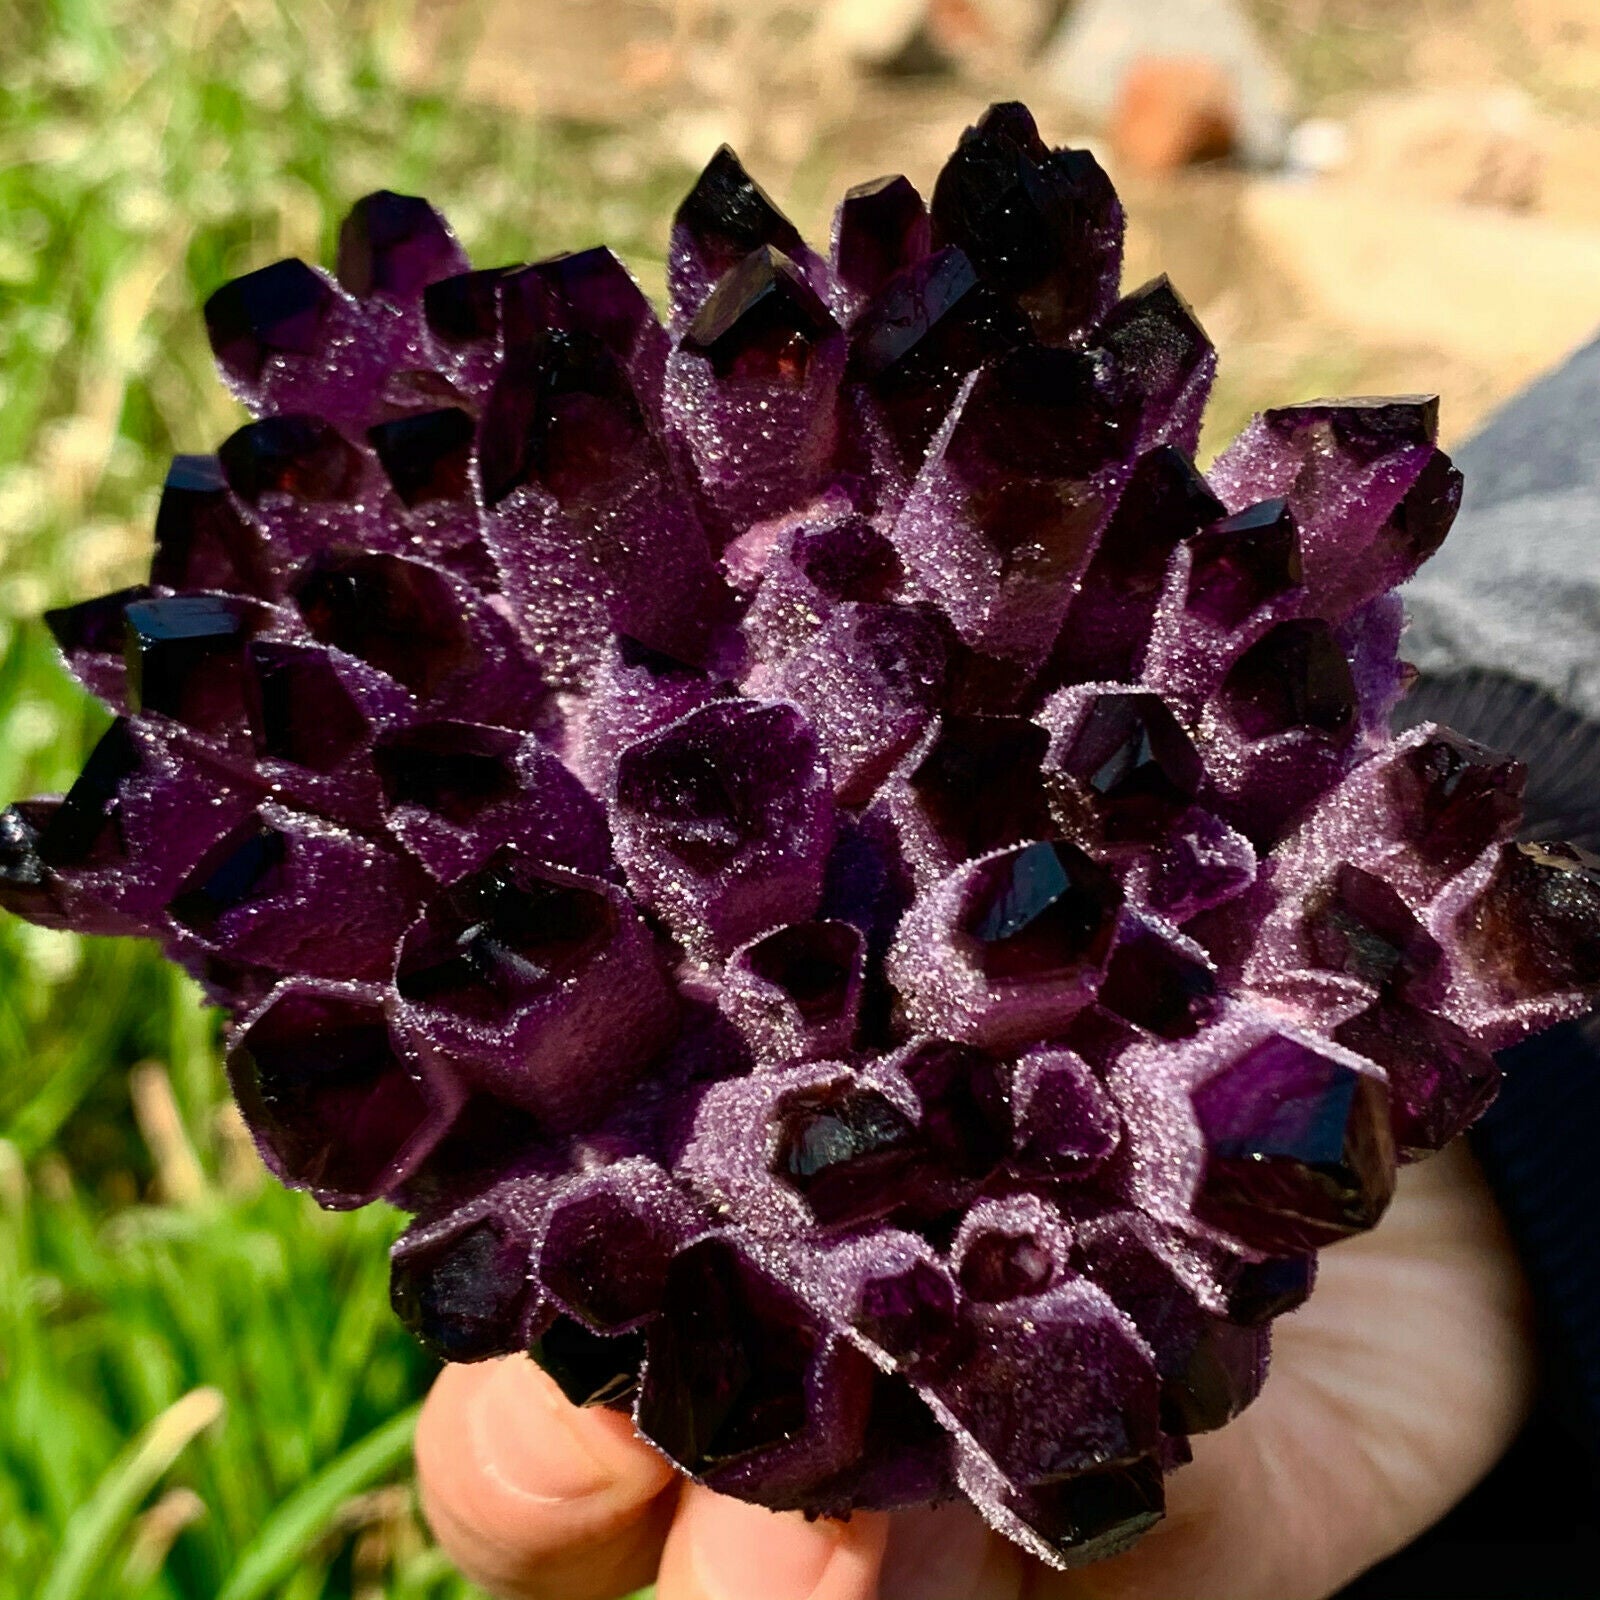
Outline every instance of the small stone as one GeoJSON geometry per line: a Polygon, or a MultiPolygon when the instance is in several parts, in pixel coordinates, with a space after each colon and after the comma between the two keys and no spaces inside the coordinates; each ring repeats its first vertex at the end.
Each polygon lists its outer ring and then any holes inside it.
{"type": "Polygon", "coordinates": [[[834,264],[839,277],[855,293],[870,298],[898,271],[922,259],[930,250],[930,224],[923,199],[907,178],[896,174],[848,189],[837,211],[834,226],[834,264]]]}
{"type": "Polygon", "coordinates": [[[1016,1150],[1012,1164],[1025,1175],[1077,1183],[1094,1173],[1114,1151],[1120,1139],[1119,1118],[1105,1090],[1083,1060],[1068,1050],[1050,1049],[1033,1052],[1019,1064],[1013,1088],[1016,1150]]]}
{"type": "Polygon", "coordinates": [[[1073,844],[1057,842],[1029,844],[988,861],[976,874],[960,920],[960,932],[975,942],[979,962],[986,976],[996,982],[1032,981],[1101,965],[1109,951],[1123,895],[1113,877],[1073,844]]]}
{"type": "Polygon", "coordinates": [[[1001,847],[1054,836],[1059,831],[1051,815],[1042,764],[1050,740],[1046,730],[1028,719],[1016,717],[946,715],[930,748],[909,776],[909,784],[924,815],[956,861],[971,859],[1001,847]]]}
{"type": "Polygon", "coordinates": [[[1202,56],[1164,58],[1147,56],[1136,59],[1122,77],[1109,133],[1114,148],[1125,163],[1147,173],[1165,175],[1193,164],[1225,158],[1233,152],[1237,135],[1232,86],[1226,71],[1215,61],[1202,56]]]}
{"type": "Polygon", "coordinates": [[[314,639],[332,645],[386,673],[420,696],[428,697],[474,660],[475,650],[466,615],[446,579],[434,569],[402,558],[378,553],[332,554],[311,562],[292,586],[293,599],[314,639]]]}
{"type": "Polygon", "coordinates": [[[367,435],[390,482],[404,504],[409,507],[431,502],[464,500],[468,495],[475,425],[471,415],[455,406],[413,414],[374,426],[367,435]]]}
{"type": "Polygon", "coordinates": [[[1194,1109],[1207,1145],[1207,1163],[1193,1203],[1197,1218],[1269,1253],[1292,1253],[1320,1247],[1375,1225],[1393,1194],[1395,1163],[1387,1091],[1379,1078],[1286,1037],[1273,1034],[1193,1091],[1194,1109]]]}
{"type": "Polygon", "coordinates": [[[392,1260],[390,1302],[399,1319],[439,1359],[451,1361],[475,1361],[510,1353],[521,1345],[520,1331],[526,1312],[530,1264],[528,1243],[488,1217],[447,1239],[416,1250],[398,1249],[392,1260]]]}
{"type": "Polygon", "coordinates": [[[381,189],[358,201],[342,223],[339,237],[336,274],[343,287],[358,297],[379,297],[402,301],[412,300],[430,284],[461,272],[466,266],[465,256],[442,218],[426,200],[381,189]]]}
{"type": "Polygon", "coordinates": [[[930,206],[934,245],[965,249],[981,275],[1017,301],[1046,343],[1064,343],[1079,337],[1101,319],[1114,299],[1121,265],[1123,213],[1113,187],[1093,156],[1086,151],[1050,150],[1040,138],[1030,115],[1019,104],[996,105],[965,134],[937,179],[930,206]]]}
{"type": "Polygon", "coordinates": [[[129,697],[136,710],[165,715],[205,733],[224,734],[246,723],[244,650],[258,622],[258,608],[248,601],[204,594],[175,596],[138,601],[125,608],[126,629],[125,646],[129,697]]]}
{"type": "Polygon", "coordinates": [[[319,349],[324,322],[336,301],[336,294],[324,278],[298,259],[290,258],[234,279],[214,292],[205,303],[204,314],[210,344],[225,374],[244,383],[255,383],[269,357],[276,355],[310,356],[319,349]]]}
{"type": "Polygon", "coordinates": [[[218,458],[230,488],[243,500],[253,505],[271,493],[317,503],[343,500],[354,490],[361,471],[360,456],[331,425],[307,414],[287,414],[265,418],[237,430],[219,449],[218,458]]]}
{"type": "Polygon", "coordinates": [[[1099,1004],[1147,1031],[1168,1039],[1190,1038],[1215,1015],[1218,984],[1214,972],[1201,961],[1179,949],[1151,929],[1143,928],[1117,945],[1098,993],[1099,1004]]]}
{"type": "Polygon", "coordinates": [[[921,1156],[913,1124],[879,1091],[843,1084],[798,1091],[779,1102],[778,1130],[769,1165],[772,1172],[802,1195],[817,1221],[825,1226],[853,1225],[889,1213],[903,1200],[902,1187],[921,1156]]]}
{"type": "Polygon", "coordinates": [[[265,594],[269,581],[265,554],[259,536],[246,525],[230,498],[220,459],[216,456],[180,455],[172,459],[156,516],[155,548],[150,577],[151,584],[174,589],[198,589],[265,594]]]}
{"type": "Polygon", "coordinates": [[[794,387],[804,382],[816,344],[839,332],[835,321],[788,257],[769,245],[760,247],[728,270],[719,280],[682,337],[681,347],[704,356],[719,379],[794,387]]]}
{"type": "Polygon", "coordinates": [[[1301,585],[1303,574],[1297,530],[1285,499],[1268,500],[1218,522],[1190,541],[1191,565],[1185,605],[1188,610],[1226,629],[1235,629],[1260,607],[1301,585]]]}
{"type": "Polygon", "coordinates": [[[1092,699],[1069,742],[1052,763],[1086,790],[1110,841],[1144,841],[1158,838],[1190,807],[1205,777],[1204,767],[1191,739],[1159,696],[1145,692],[1099,694],[1092,699]]]}
{"type": "Polygon", "coordinates": [[[246,687],[250,721],[258,754],[265,758],[290,762],[322,774],[336,771],[364,744],[371,726],[322,648],[257,641],[248,647],[246,687]]]}
{"type": "Polygon", "coordinates": [[[1325,889],[1312,898],[1306,920],[1307,938],[1318,966],[1350,976],[1379,988],[1387,988],[1400,999],[1426,999],[1436,986],[1445,955],[1390,884],[1348,863],[1342,863],[1325,889]]]}
{"type": "Polygon", "coordinates": [[[529,1347],[529,1355],[555,1382],[569,1402],[576,1406],[616,1406],[630,1398],[637,1388],[645,1347],[645,1336],[637,1331],[609,1337],[594,1333],[572,1318],[558,1316],[529,1347]]]}
{"type": "Polygon", "coordinates": [[[1346,738],[1354,729],[1358,707],[1356,689],[1349,664],[1327,624],[1317,619],[1297,619],[1277,624],[1239,657],[1223,681],[1219,699],[1233,722],[1247,738],[1262,739],[1297,728],[1312,729],[1333,738],[1346,738]]]}

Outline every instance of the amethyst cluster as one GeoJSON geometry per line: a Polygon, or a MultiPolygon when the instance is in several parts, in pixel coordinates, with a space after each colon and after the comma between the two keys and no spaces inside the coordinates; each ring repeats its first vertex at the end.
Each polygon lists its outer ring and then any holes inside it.
{"type": "Polygon", "coordinates": [[[393,1256],[394,1305],[432,1348],[462,1361],[530,1347],[574,1401],[621,1407],[682,1470],[732,1495],[831,1515],[966,1496],[995,1528],[1057,1566],[1113,1552],[1161,1516],[1163,1473],[1258,1392],[1273,1320],[1309,1293],[1316,1250],[1379,1220],[1401,1162],[1440,1148],[1482,1112],[1497,1087],[1492,1049],[1584,1007],[1600,982],[1600,863],[1567,845],[1517,845],[1522,768],[1434,725],[1390,737],[1403,612],[1393,591],[1445,537],[1461,493],[1428,398],[1310,402],[1263,413],[1205,476],[1192,463],[1215,353],[1166,280],[1120,295],[1121,207],[1089,154],[1046,148],[1024,108],[1000,104],[964,135],[926,202],[903,176],[851,189],[819,255],[724,148],[703,171],[672,225],[667,326],[605,248],[477,271],[425,201],[375,193],[345,221],[334,277],[287,259],[218,289],[204,313],[223,376],[258,419],[168,474],[149,583],[50,614],[68,666],[118,713],[67,796],[20,802],[0,819],[0,898],[42,925],[153,937],[230,1013],[230,1078],[271,1169],[331,1207],[387,1199],[417,1215],[393,1256]]]}

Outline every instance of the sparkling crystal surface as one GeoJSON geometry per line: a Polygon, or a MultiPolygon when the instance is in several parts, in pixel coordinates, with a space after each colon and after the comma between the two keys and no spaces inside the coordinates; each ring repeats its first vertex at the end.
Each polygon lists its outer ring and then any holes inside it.
{"type": "Polygon", "coordinates": [[[962,1499],[1033,1558],[1061,1568],[1115,1554],[1162,1516],[1164,1476],[1261,1389],[1272,1323],[1312,1293],[1317,1251],[1381,1218],[1399,1165],[1444,1147],[1494,1099],[1498,1050],[1600,995],[1600,859],[1553,839],[1521,843],[1522,765],[1430,724],[1391,737],[1403,612],[1392,592],[1444,538],[1462,494],[1429,396],[1309,401],[1263,413],[1202,474],[1194,460],[1217,357],[1194,311],[1165,278],[1121,292],[1122,206],[1090,154],[1051,147],[1023,106],[1002,104],[973,124],[924,198],[901,176],[850,189],[817,251],[730,149],[715,153],[673,218],[663,314],[605,246],[476,270],[428,203],[384,190],[358,202],[340,232],[335,273],[283,260],[216,289],[204,318],[223,378],[250,418],[211,455],[178,456],[161,490],[148,583],[64,601],[47,619],[66,666],[115,716],[67,790],[0,810],[0,905],[47,928],[154,939],[226,1014],[229,1078],[267,1166],[329,1207],[388,1201],[414,1216],[392,1255],[394,1309],[438,1357],[473,1361],[527,1349],[573,1403],[615,1408],[683,1471],[740,1499],[828,1516],[962,1499]]]}

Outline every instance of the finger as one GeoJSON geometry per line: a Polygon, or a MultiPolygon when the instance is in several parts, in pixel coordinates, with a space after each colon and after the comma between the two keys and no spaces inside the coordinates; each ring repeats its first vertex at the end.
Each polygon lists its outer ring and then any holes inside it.
{"type": "Polygon", "coordinates": [[[1018,1545],[993,1533],[970,1506],[958,1503],[897,1514],[891,1520],[877,1600],[1017,1600],[1022,1592],[1027,1564],[1018,1545]]]}
{"type": "Polygon", "coordinates": [[[668,1464],[637,1437],[627,1417],[599,1408],[580,1410],[570,1405],[551,1380],[525,1355],[446,1369],[439,1376],[418,1423],[416,1453],[424,1510],[438,1540],[467,1576],[493,1595],[511,1600],[613,1600],[650,1581],[675,1498],[668,1487],[674,1476],[668,1464]]]}
{"type": "Polygon", "coordinates": [[[823,1519],[808,1522],[801,1513],[777,1513],[691,1485],[685,1490],[663,1552],[657,1586],[657,1600],[874,1600],[886,1532],[886,1519],[882,1514],[858,1513],[846,1521],[823,1519]]]}
{"type": "Polygon", "coordinates": [[[1223,1431],[1194,1440],[1195,1461],[1169,1479],[1168,1518],[1126,1556],[1024,1590],[1034,1600],[1318,1600],[1419,1534],[1469,1490],[1506,1448],[1527,1411],[1533,1380],[1524,1286],[1492,1197],[1464,1146],[1406,1170],[1391,1214],[1374,1233],[1342,1244],[1322,1256],[1318,1288],[1306,1306],[1279,1325],[1272,1372],[1257,1403],[1223,1431]]]}

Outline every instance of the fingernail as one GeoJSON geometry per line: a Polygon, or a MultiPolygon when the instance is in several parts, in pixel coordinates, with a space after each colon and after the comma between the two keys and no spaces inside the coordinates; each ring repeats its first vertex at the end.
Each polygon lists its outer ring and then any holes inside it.
{"type": "Polygon", "coordinates": [[[809,1522],[798,1512],[775,1513],[755,1505],[715,1500],[709,1495],[690,1494],[679,1516],[688,1522],[691,1567],[707,1600],[810,1600],[821,1585],[840,1542],[841,1524],[824,1519],[809,1522]]]}
{"type": "Polygon", "coordinates": [[[586,1414],[566,1404],[529,1364],[514,1356],[501,1361],[492,1376],[478,1389],[471,1406],[476,1453],[485,1471],[493,1473],[508,1489],[532,1499],[556,1502],[592,1495],[609,1486],[615,1476],[593,1452],[585,1438],[586,1414]]]}

